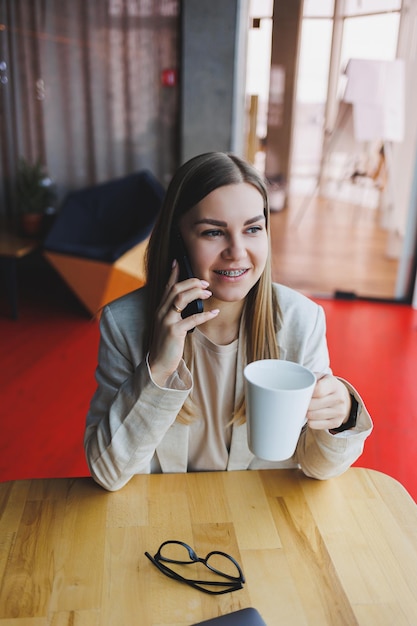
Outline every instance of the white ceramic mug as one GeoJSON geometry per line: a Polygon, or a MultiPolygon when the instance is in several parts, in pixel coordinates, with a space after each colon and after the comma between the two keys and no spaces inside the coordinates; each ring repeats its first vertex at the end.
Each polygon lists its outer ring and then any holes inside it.
{"type": "Polygon", "coordinates": [[[249,363],[244,369],[248,442],[249,448],[256,456],[262,459],[272,461],[278,461],[290,458],[294,453],[302,428],[306,421],[306,415],[316,382],[316,377],[310,370],[298,364],[289,361],[273,359],[266,359],[249,363]]]}

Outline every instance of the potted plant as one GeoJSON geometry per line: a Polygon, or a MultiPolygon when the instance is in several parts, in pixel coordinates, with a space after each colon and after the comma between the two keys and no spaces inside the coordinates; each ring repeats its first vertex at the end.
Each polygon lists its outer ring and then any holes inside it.
{"type": "Polygon", "coordinates": [[[29,162],[24,158],[20,158],[18,167],[16,183],[16,194],[23,234],[30,236],[38,236],[41,234],[45,212],[53,200],[55,195],[52,182],[39,159],[33,164],[29,162]]]}

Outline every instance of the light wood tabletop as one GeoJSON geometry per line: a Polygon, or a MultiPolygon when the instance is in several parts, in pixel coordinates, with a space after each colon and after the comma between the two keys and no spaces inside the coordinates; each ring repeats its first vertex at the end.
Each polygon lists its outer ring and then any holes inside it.
{"type": "Polygon", "coordinates": [[[309,479],[296,470],[277,470],[153,475],[138,475],[118,493],[105,492],[89,478],[16,481],[0,484],[0,626],[188,626],[202,620],[253,605],[259,611],[268,626],[417,625],[417,505],[399,483],[382,473],[353,467],[340,477],[321,482],[309,479]],[[145,550],[154,555],[162,542],[172,539],[187,542],[202,557],[212,550],[225,551],[241,563],[246,579],[243,589],[214,597],[164,576],[144,555],[145,550]]]}

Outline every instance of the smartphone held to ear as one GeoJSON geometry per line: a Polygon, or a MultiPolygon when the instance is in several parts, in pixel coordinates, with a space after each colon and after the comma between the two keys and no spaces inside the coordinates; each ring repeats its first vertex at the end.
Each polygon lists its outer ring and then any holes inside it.
{"type": "MultiPolygon", "coordinates": [[[[189,259],[182,239],[180,235],[178,235],[176,257],[179,267],[179,280],[180,282],[194,277],[189,259]]],[[[203,312],[203,303],[201,299],[196,299],[186,306],[181,313],[182,318],[185,318],[195,314],[203,312]]]]}

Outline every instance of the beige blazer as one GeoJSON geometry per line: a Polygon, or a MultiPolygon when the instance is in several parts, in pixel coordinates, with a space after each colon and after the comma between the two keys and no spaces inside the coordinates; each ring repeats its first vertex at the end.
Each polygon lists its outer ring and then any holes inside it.
{"type": "MultiPolygon", "coordinates": [[[[87,418],[84,442],[87,461],[92,475],[97,482],[108,490],[120,489],[134,474],[154,472],[187,472],[189,426],[176,422],[176,418],[192,387],[191,374],[182,361],[168,388],[160,388],[152,380],[142,348],[145,317],[146,287],[118,299],[104,308],[100,323],[101,334],[96,378],[98,386],[91,403],[87,418]]],[[[355,428],[333,436],[327,431],[314,431],[306,427],[302,431],[294,457],[284,462],[268,462],[254,457],[247,445],[246,425],[234,425],[227,470],[300,467],[305,474],[314,478],[325,479],[342,473],[361,455],[366,438],[372,430],[372,421],[357,391],[348,382],[343,381],[359,402],[358,420],[355,428]]],[[[299,293],[282,285],[275,285],[282,316],[282,325],[277,337],[280,350],[280,358],[298,362],[318,373],[331,373],[325,330],[325,318],[323,308],[299,293]]],[[[240,398],[243,391],[243,362],[239,347],[237,363],[235,399],[240,398]]]]}

